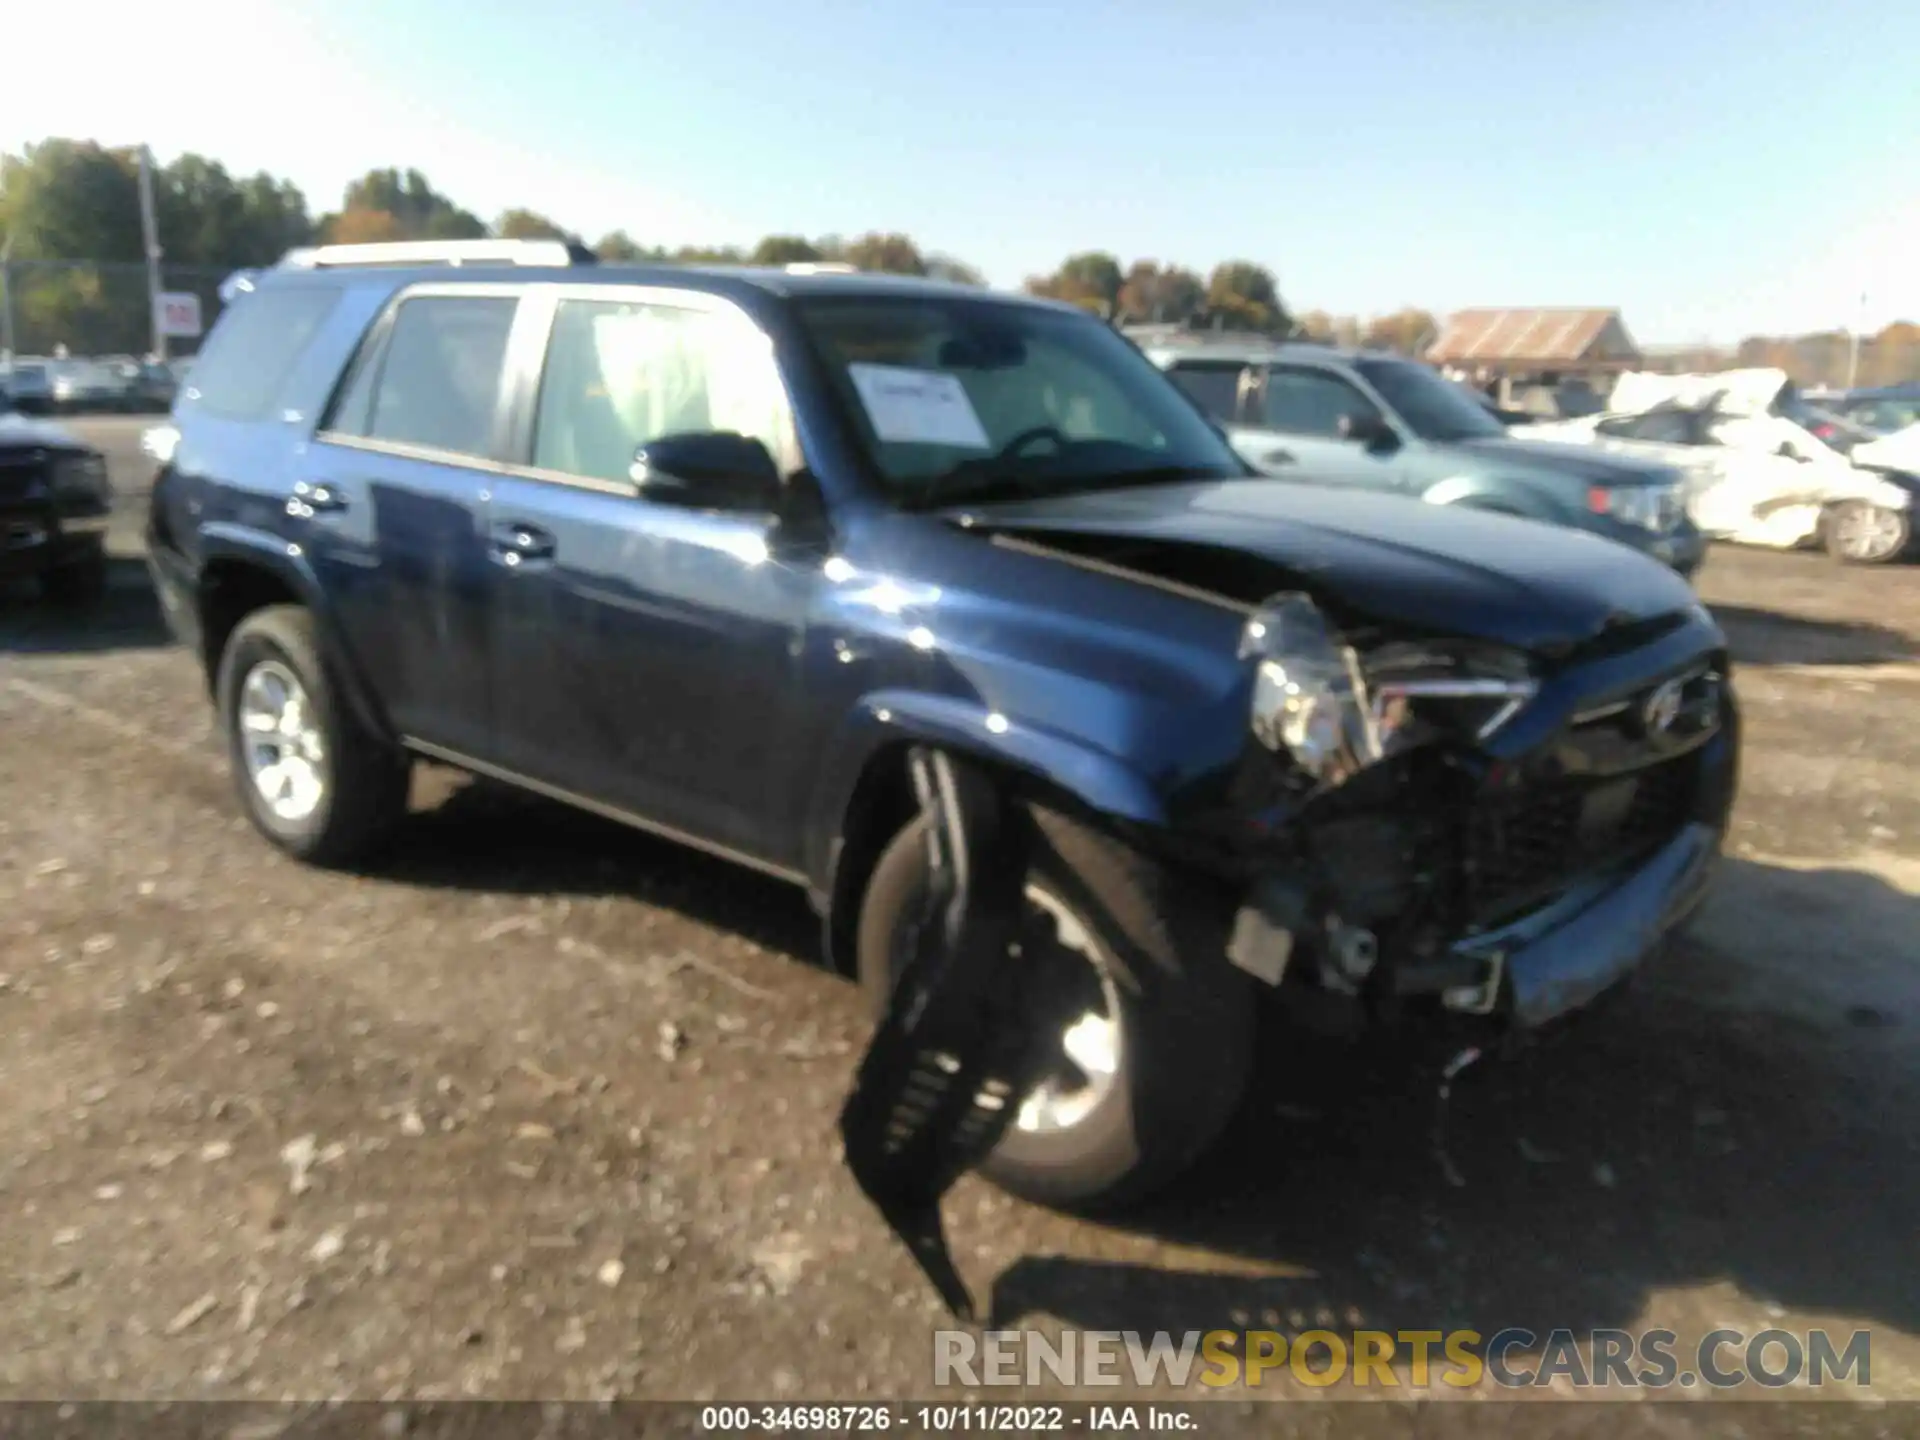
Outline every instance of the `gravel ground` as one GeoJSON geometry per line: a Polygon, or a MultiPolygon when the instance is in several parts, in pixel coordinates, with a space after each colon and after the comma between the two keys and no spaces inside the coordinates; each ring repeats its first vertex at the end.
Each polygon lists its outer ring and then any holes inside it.
{"type": "MultiPolygon", "coordinates": [[[[240,819],[193,668],[166,644],[137,563],[140,421],[80,424],[110,451],[129,515],[114,541],[127,560],[104,610],[80,624],[13,596],[0,611],[0,1325],[0,1397],[855,1397],[931,1395],[931,1336],[943,1313],[839,1168],[832,1122],[865,1035],[856,994],[816,966],[817,925],[796,892],[598,821],[423,770],[413,818],[389,862],[364,877],[313,872],[276,855],[240,819]]],[[[956,1255],[1003,1323],[1051,1329],[1594,1327],[1872,1328],[1875,1395],[1920,1399],[1920,1065],[1912,1041],[1920,1022],[1920,568],[1847,571],[1820,557],[1720,550],[1701,585],[1736,641],[1750,745],[1728,867],[1697,930],[1605,1011],[1461,1079],[1449,1115],[1452,1182],[1431,1151],[1432,1069],[1392,1049],[1272,1037],[1255,1097],[1213,1162],[1152,1212],[1100,1226],[1035,1209],[968,1180],[946,1206],[956,1255]]]]}

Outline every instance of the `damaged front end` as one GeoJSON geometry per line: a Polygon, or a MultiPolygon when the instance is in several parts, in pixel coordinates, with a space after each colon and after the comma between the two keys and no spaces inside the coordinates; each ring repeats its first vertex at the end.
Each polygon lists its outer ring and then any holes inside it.
{"type": "MultiPolygon", "coordinates": [[[[1532,651],[1485,638],[1440,639],[1343,609],[1337,622],[1304,590],[1286,590],[1245,608],[1239,651],[1248,698],[1237,758],[1165,848],[1228,882],[1221,909],[1232,912],[1225,960],[1286,999],[1355,1024],[1451,1015],[1494,1031],[1535,1026],[1583,1005],[1627,975],[1701,898],[1734,794],[1737,715],[1725,678],[1724,638],[1699,606],[1624,616],[1587,638],[1532,651]]],[[[946,1252],[937,1205],[948,1186],[986,1157],[1040,1075],[1039,1052],[1061,1009],[1047,973],[1013,938],[1029,839],[1019,804],[998,776],[935,752],[914,752],[915,789],[933,841],[928,863],[935,883],[910,971],[895,993],[841,1117],[849,1169],[958,1315],[972,1303],[946,1252]]]]}
{"type": "Polygon", "coordinates": [[[1731,703],[1718,657],[1698,658],[1572,712],[1516,746],[1502,737],[1540,695],[1545,682],[1533,658],[1488,644],[1376,641],[1363,647],[1344,640],[1303,594],[1269,600],[1247,623],[1242,653],[1255,664],[1248,753],[1236,779],[1236,808],[1253,819],[1246,896],[1235,920],[1228,958],[1267,985],[1311,996],[1355,1021],[1388,1019],[1420,1006],[1529,1027],[1578,1007],[1626,975],[1700,899],[1732,795],[1731,703]]]}

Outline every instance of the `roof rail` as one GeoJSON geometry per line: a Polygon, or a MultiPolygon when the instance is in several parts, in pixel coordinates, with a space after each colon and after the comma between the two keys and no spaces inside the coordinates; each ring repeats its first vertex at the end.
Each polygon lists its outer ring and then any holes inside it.
{"type": "Polygon", "coordinates": [[[327,268],[349,266],[408,265],[481,265],[559,267],[597,263],[597,256],[583,246],[563,240],[453,240],[321,245],[288,251],[279,264],[287,268],[327,268]]]}

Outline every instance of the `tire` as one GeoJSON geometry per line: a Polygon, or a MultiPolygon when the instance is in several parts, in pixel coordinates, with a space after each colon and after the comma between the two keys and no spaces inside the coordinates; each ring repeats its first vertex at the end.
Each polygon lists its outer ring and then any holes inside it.
{"type": "Polygon", "coordinates": [[[46,572],[42,577],[42,592],[50,602],[64,606],[83,607],[98,604],[104,597],[108,584],[108,559],[103,549],[96,548],[78,559],[68,562],[46,572]]]}
{"type": "MultiPolygon", "coordinates": [[[[1061,906],[1094,936],[1107,982],[1096,992],[1119,1011],[1118,1065],[1104,1090],[1078,1120],[1050,1130],[1011,1128],[981,1168],[1001,1188],[1036,1203],[1084,1211],[1109,1210],[1140,1201],[1184,1172],[1216,1139],[1239,1105],[1251,1069],[1256,1013],[1249,980],[1225,961],[1225,906],[1212,906],[1161,866],[1126,846],[1054,811],[1035,809],[1040,841],[1029,881],[1029,901],[1061,906]]],[[[862,905],[857,948],[861,984],[876,1015],[883,1010],[895,979],[900,930],[918,914],[928,882],[923,819],[916,819],[893,840],[876,865],[862,905]]]]}
{"type": "Polygon", "coordinates": [[[233,630],[221,658],[216,686],[218,712],[240,798],[252,822],[274,845],[311,864],[332,867],[348,866],[368,856],[405,811],[410,767],[405,758],[366,730],[341,700],[320,654],[312,614],[298,605],[276,605],[253,611],[233,630]],[[309,806],[290,803],[281,808],[268,798],[249,758],[255,744],[301,748],[275,731],[268,738],[245,728],[241,718],[243,704],[257,714],[260,700],[287,693],[287,680],[298,686],[301,736],[318,739],[295,762],[313,773],[314,785],[289,786],[285,797],[312,799],[309,806]]]}
{"type": "Polygon", "coordinates": [[[1882,564],[1891,562],[1903,554],[1911,537],[1910,519],[1907,514],[1877,506],[1865,501],[1844,501],[1831,507],[1823,518],[1823,538],[1829,555],[1847,564],[1882,564]]]}

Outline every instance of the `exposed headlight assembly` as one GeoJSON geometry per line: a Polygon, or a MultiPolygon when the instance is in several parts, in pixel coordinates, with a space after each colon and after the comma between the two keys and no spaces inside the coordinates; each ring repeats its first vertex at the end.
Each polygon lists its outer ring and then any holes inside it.
{"type": "Polygon", "coordinates": [[[1374,699],[1376,726],[1389,750],[1422,719],[1484,742],[1513,718],[1538,692],[1538,682],[1526,656],[1497,647],[1470,643],[1440,644],[1389,644],[1367,655],[1366,668],[1374,699]]]}
{"type": "Polygon", "coordinates": [[[1291,593],[1272,597],[1248,621],[1241,641],[1240,656],[1256,663],[1249,721],[1253,736],[1268,749],[1288,755],[1305,773],[1323,784],[1339,784],[1364,767],[1429,735],[1447,734],[1485,741],[1511,719],[1537,694],[1538,684],[1525,655],[1468,641],[1455,644],[1399,643],[1382,646],[1362,657],[1340,637],[1307,595],[1291,593]]]}
{"type": "Polygon", "coordinates": [[[1384,754],[1357,654],[1340,639],[1310,598],[1296,592],[1270,598],[1248,621],[1241,640],[1240,657],[1256,661],[1249,727],[1256,739],[1270,750],[1289,755],[1308,775],[1325,784],[1339,783],[1384,754]]]}

